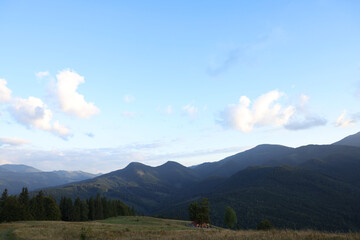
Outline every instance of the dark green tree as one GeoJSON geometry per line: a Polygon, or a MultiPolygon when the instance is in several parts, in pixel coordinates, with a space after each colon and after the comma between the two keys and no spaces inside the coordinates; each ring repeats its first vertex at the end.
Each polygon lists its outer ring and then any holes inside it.
{"type": "Polygon", "coordinates": [[[189,208],[188,206],[190,220],[200,224],[205,223],[210,223],[210,209],[209,207],[210,203],[207,198],[203,198],[200,203],[200,205],[196,202],[190,203],[189,208]]]}
{"type": "Polygon", "coordinates": [[[200,203],[200,223],[210,223],[210,209],[209,207],[210,203],[207,198],[203,198],[200,203]]]}
{"type": "Polygon", "coordinates": [[[97,196],[95,202],[95,220],[99,220],[104,219],[103,211],[103,207],[101,199],[100,194],[97,194],[97,196]]]}
{"type": "Polygon", "coordinates": [[[30,200],[29,196],[28,189],[24,187],[23,189],[22,187],[22,192],[20,194],[18,199],[20,204],[22,208],[22,213],[23,215],[22,220],[31,220],[33,219],[32,215],[30,211],[30,200]]]}
{"type": "Polygon", "coordinates": [[[257,229],[258,230],[270,230],[274,228],[272,224],[271,224],[269,220],[267,220],[267,219],[263,221],[258,224],[257,229]]]}
{"type": "Polygon", "coordinates": [[[79,197],[78,196],[75,200],[73,209],[72,214],[73,214],[72,221],[80,221],[81,219],[81,201],[79,197]]]}
{"type": "Polygon", "coordinates": [[[9,190],[5,189],[4,190],[1,197],[0,201],[5,201],[8,196],[8,191],[9,190]]]}
{"type": "Polygon", "coordinates": [[[2,221],[11,222],[16,221],[23,220],[22,207],[18,200],[16,196],[9,196],[5,199],[1,213],[2,221]]]}
{"type": "Polygon", "coordinates": [[[58,205],[57,204],[55,199],[50,196],[45,196],[43,200],[44,203],[45,215],[44,219],[41,220],[60,220],[61,218],[61,212],[58,205]]]}
{"type": "Polygon", "coordinates": [[[30,210],[35,220],[44,220],[46,219],[46,215],[44,203],[44,195],[42,191],[40,191],[37,195],[30,200],[30,210]]]}
{"type": "Polygon", "coordinates": [[[88,205],[86,201],[82,200],[81,202],[80,209],[80,221],[87,221],[88,219],[89,210],[88,205]]]}
{"type": "Polygon", "coordinates": [[[193,202],[192,204],[191,202],[188,208],[189,212],[189,216],[190,220],[195,222],[198,223],[200,222],[199,213],[200,215],[200,208],[198,203],[197,202],[193,202]]]}
{"type": "Polygon", "coordinates": [[[64,221],[72,221],[73,219],[73,204],[71,198],[63,197],[62,197],[60,201],[61,220],[62,219],[64,221]]]}
{"type": "Polygon", "coordinates": [[[106,197],[103,197],[101,200],[103,208],[103,218],[105,219],[110,217],[111,213],[111,209],[110,202],[107,201],[106,197]]]}
{"type": "Polygon", "coordinates": [[[227,206],[225,212],[224,220],[224,224],[229,228],[233,228],[237,222],[237,217],[235,212],[234,209],[229,206],[227,206]]]}
{"type": "Polygon", "coordinates": [[[2,213],[5,202],[5,200],[6,200],[8,196],[8,192],[7,189],[5,189],[2,194],[1,198],[0,199],[0,222],[4,221],[4,218],[2,213]]]}
{"type": "Polygon", "coordinates": [[[89,212],[88,219],[91,220],[95,220],[95,201],[93,197],[89,197],[91,198],[87,201],[88,203],[89,212]]]}

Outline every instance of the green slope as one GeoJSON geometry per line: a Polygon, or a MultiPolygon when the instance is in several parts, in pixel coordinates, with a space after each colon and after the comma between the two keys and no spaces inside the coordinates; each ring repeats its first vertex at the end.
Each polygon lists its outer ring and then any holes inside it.
{"type": "Polygon", "coordinates": [[[196,176],[192,173],[191,169],[185,167],[176,162],[168,162],[158,167],[150,167],[140,163],[131,163],[126,168],[103,175],[99,177],[81,182],[70,184],[63,187],[46,189],[45,193],[53,196],[57,199],[64,195],[66,196],[86,198],[90,196],[95,196],[98,192],[108,197],[113,198],[120,199],[129,205],[134,205],[137,210],[148,214],[152,214],[170,202],[174,202],[176,194],[187,186],[192,184],[198,181],[196,176]]]}

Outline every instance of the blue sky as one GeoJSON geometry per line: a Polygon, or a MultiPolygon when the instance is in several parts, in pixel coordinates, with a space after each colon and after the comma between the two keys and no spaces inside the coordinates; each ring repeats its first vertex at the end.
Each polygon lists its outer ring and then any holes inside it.
{"type": "Polygon", "coordinates": [[[189,166],[206,161],[214,161],[263,143],[280,144],[295,147],[308,144],[328,144],[359,131],[360,108],[360,1],[349,1],[167,1],[0,1],[0,163],[23,163],[45,170],[61,169],[106,172],[125,167],[129,162],[136,161],[155,166],[170,160],[189,166]]]}

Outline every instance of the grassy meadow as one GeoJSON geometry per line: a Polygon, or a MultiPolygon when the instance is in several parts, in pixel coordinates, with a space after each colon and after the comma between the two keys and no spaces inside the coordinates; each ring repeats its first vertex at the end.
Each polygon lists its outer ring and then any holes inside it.
{"type": "Polygon", "coordinates": [[[4,223],[0,224],[0,238],[6,240],[46,240],[70,240],[75,239],[86,240],[98,240],[117,239],[121,240],[132,239],[172,239],[176,240],[187,239],[210,239],[223,239],[258,240],[272,239],[287,240],[293,239],[296,240],[323,240],[327,239],[340,240],[351,240],[360,239],[360,233],[325,233],[313,231],[274,230],[266,232],[262,231],[233,231],[219,228],[209,229],[198,229],[185,226],[190,222],[185,221],[175,220],[160,219],[149,217],[117,217],[100,221],[86,222],[39,221],[35,221],[8,223],[4,223]]]}

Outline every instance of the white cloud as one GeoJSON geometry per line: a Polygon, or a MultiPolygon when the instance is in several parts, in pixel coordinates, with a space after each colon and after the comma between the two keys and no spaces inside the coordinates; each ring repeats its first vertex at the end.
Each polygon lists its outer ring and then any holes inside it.
{"type": "Polygon", "coordinates": [[[222,119],[220,119],[220,123],[225,126],[237,129],[244,132],[248,132],[252,131],[254,127],[269,126],[282,126],[286,124],[289,120],[291,116],[295,113],[295,106],[289,106],[284,108],[278,103],[275,102],[280,99],[284,94],[276,90],[275,90],[262,95],[256,99],[251,107],[251,101],[248,97],[244,96],[241,97],[238,104],[233,104],[229,105],[227,109],[222,113],[222,119]]]}
{"type": "Polygon", "coordinates": [[[12,101],[11,100],[11,91],[7,86],[6,87],[7,83],[5,79],[0,79],[0,103],[4,103],[12,101]]]}
{"type": "Polygon", "coordinates": [[[46,106],[41,99],[33,97],[29,97],[28,99],[16,98],[13,103],[10,107],[9,110],[12,115],[15,119],[17,121],[22,124],[26,126],[31,126],[48,131],[51,130],[51,126],[50,122],[52,118],[52,112],[46,106]]]}
{"type": "Polygon", "coordinates": [[[198,108],[189,104],[187,105],[182,107],[183,113],[184,113],[190,117],[194,117],[199,111],[198,108]]]}
{"type": "Polygon", "coordinates": [[[128,95],[128,94],[124,96],[124,100],[127,104],[128,103],[135,101],[135,97],[131,95],[128,95]]]}
{"type": "Polygon", "coordinates": [[[50,75],[51,74],[47,71],[43,71],[45,72],[39,72],[35,74],[37,78],[38,77],[40,79],[46,77],[50,75]]]}
{"type": "Polygon", "coordinates": [[[30,144],[27,140],[25,140],[17,138],[0,138],[0,146],[4,145],[17,146],[23,145],[30,144]]]}
{"type": "Polygon", "coordinates": [[[355,121],[352,119],[347,119],[346,116],[347,111],[345,109],[342,114],[338,117],[335,123],[335,126],[338,127],[342,128],[351,127],[355,125],[355,121]]]}
{"type": "Polygon", "coordinates": [[[51,122],[53,115],[50,109],[43,103],[41,99],[33,97],[29,97],[28,99],[17,98],[13,100],[13,102],[9,108],[9,111],[14,118],[17,122],[26,126],[27,127],[32,127],[43,130],[51,132],[63,138],[69,137],[69,130],[65,127],[56,122],[52,126],[51,122]]]}
{"type": "Polygon", "coordinates": [[[81,76],[74,71],[66,70],[60,71],[60,73],[56,75],[57,80],[56,87],[56,94],[61,107],[62,111],[69,114],[74,115],[80,118],[85,118],[87,119],[94,115],[99,113],[101,111],[94,104],[90,102],[86,102],[83,95],[79,94],[77,91],[78,85],[85,82],[83,76],[81,76]]]}
{"type": "Polygon", "coordinates": [[[311,128],[325,125],[327,124],[327,120],[323,117],[320,116],[315,113],[311,112],[308,106],[308,103],[310,99],[310,97],[304,94],[302,94],[299,99],[299,104],[297,104],[296,108],[295,113],[290,119],[290,120],[284,127],[289,130],[302,130],[311,128]]]}
{"type": "Polygon", "coordinates": [[[52,128],[52,132],[57,135],[65,139],[71,135],[69,129],[66,127],[62,125],[57,121],[55,122],[54,123],[52,128]]]}
{"type": "Polygon", "coordinates": [[[304,118],[299,118],[301,119],[296,118],[291,120],[288,124],[285,125],[285,128],[289,130],[302,130],[311,128],[319,126],[322,126],[327,124],[327,120],[324,118],[319,116],[313,115],[315,116],[307,116],[304,118]]]}

